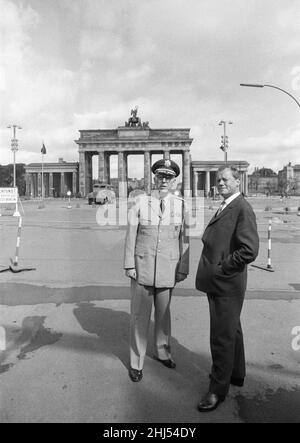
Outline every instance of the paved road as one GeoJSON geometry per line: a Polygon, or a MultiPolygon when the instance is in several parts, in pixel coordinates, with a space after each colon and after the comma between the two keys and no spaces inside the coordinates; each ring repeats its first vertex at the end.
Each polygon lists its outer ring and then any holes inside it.
{"type": "MultiPolygon", "coordinates": [[[[210,359],[208,340],[208,308],[205,296],[194,289],[194,276],[201,249],[199,237],[191,240],[192,275],[177,287],[172,303],[172,347],[177,366],[175,371],[169,370],[153,360],[152,344],[150,339],[142,383],[134,384],[127,377],[128,359],[129,292],[128,282],[122,272],[122,259],[125,230],[114,227],[101,227],[96,222],[96,209],[83,204],[68,210],[66,201],[47,202],[45,209],[38,209],[36,204],[27,204],[23,218],[19,267],[34,266],[36,271],[17,273],[0,273],[0,320],[5,332],[5,350],[0,352],[0,422],[90,422],[113,423],[160,422],[175,423],[222,422],[299,422],[300,398],[299,376],[300,372],[300,352],[292,349],[292,329],[300,323],[300,228],[298,215],[273,214],[273,241],[272,258],[275,272],[271,273],[250,266],[248,291],[243,313],[243,319],[247,356],[247,381],[243,389],[231,388],[228,399],[214,413],[201,415],[196,410],[197,401],[207,388],[210,359]]],[[[5,266],[14,254],[17,220],[5,215],[0,221],[0,265],[5,266]]],[[[266,264],[267,224],[270,215],[257,206],[261,245],[257,264],[266,264]]],[[[214,209],[207,210],[205,214],[206,220],[214,209]]]]}

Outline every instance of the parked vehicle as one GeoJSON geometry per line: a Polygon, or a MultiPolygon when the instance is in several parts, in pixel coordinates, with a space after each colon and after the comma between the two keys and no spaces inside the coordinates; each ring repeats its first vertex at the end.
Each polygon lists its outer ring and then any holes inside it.
{"type": "Polygon", "coordinates": [[[106,203],[110,203],[114,201],[115,199],[115,193],[110,185],[106,183],[94,183],[93,186],[93,190],[92,192],[88,194],[88,203],[89,205],[96,204],[102,205],[106,203]]]}

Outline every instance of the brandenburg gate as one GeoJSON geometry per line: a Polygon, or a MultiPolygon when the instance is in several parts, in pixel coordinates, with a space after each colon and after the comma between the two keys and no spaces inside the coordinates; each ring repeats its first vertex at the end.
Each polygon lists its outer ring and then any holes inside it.
{"type": "Polygon", "coordinates": [[[101,182],[110,183],[110,156],[114,154],[118,154],[118,168],[119,198],[127,198],[127,160],[129,155],[135,155],[139,154],[144,156],[144,180],[146,193],[150,195],[151,189],[151,167],[152,161],[151,156],[154,154],[161,154],[166,159],[170,158],[171,154],[182,154],[182,172],[183,190],[186,196],[190,191],[190,172],[191,166],[190,151],[190,147],[192,140],[189,136],[190,128],[172,129],[153,129],[149,127],[149,122],[142,122],[137,115],[137,107],[131,111],[131,116],[124,126],[120,126],[115,129],[105,129],[79,130],[80,134],[80,138],[74,141],[79,145],[79,190],[82,196],[86,196],[92,189],[92,157],[97,154],[98,158],[98,180],[101,182]]]}

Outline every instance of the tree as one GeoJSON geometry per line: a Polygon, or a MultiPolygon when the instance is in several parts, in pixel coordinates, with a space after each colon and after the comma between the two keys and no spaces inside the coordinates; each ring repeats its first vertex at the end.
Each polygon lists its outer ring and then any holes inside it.
{"type": "Polygon", "coordinates": [[[269,195],[267,196],[271,196],[272,195],[273,187],[272,182],[268,181],[267,183],[266,181],[266,188],[265,186],[266,192],[269,195]]]}
{"type": "MultiPolygon", "coordinates": [[[[11,164],[7,165],[0,166],[0,187],[12,187],[13,185],[13,166],[14,165],[11,164]]],[[[19,195],[25,195],[26,188],[25,177],[25,165],[23,164],[16,164],[16,184],[18,188],[19,195]]]]}

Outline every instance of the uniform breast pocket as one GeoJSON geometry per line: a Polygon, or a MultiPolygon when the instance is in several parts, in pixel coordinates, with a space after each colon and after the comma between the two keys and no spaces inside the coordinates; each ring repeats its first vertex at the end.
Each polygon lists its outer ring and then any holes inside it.
{"type": "Polygon", "coordinates": [[[151,219],[149,218],[140,218],[139,224],[143,226],[148,226],[153,224],[151,219]]]}

